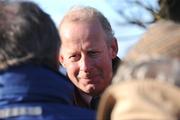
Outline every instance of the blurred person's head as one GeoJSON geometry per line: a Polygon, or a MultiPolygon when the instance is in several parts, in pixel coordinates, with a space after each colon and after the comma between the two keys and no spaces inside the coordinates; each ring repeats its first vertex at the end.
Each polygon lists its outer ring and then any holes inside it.
{"type": "Polygon", "coordinates": [[[172,84],[180,87],[180,63],[179,59],[175,59],[166,57],[160,57],[152,58],[151,57],[144,59],[145,58],[140,59],[137,61],[126,61],[118,68],[116,73],[113,78],[112,83],[115,84],[122,83],[120,82],[131,80],[145,80],[143,79],[158,81],[163,81],[168,82],[172,84]]]}
{"type": "Polygon", "coordinates": [[[62,65],[66,68],[68,76],[75,85],[79,89],[87,94],[92,95],[97,95],[101,94],[104,90],[111,82],[113,73],[112,66],[112,60],[116,57],[118,49],[116,38],[115,38],[110,24],[105,16],[97,10],[91,7],[76,6],[69,10],[61,22],[59,27],[59,31],[62,43],[60,51],[60,61],[62,65]]]}
{"type": "Polygon", "coordinates": [[[142,37],[129,51],[125,57],[125,60],[128,61],[135,61],[142,57],[146,58],[147,57],[155,57],[159,56],[163,57],[176,58],[180,59],[180,24],[169,20],[161,20],[149,27],[149,28],[142,37]]]}
{"type": "Polygon", "coordinates": [[[162,82],[149,80],[137,80],[139,81],[129,80],[131,81],[127,81],[120,83],[122,84],[115,84],[106,89],[107,90],[103,93],[99,106],[97,116],[97,120],[179,120],[180,118],[179,114],[180,112],[180,105],[179,101],[180,97],[180,91],[179,87],[173,85],[166,82],[162,82]]]}
{"type": "Polygon", "coordinates": [[[179,59],[175,59],[162,57],[158,57],[156,58],[143,59],[136,61],[126,61],[121,64],[112,80],[112,84],[103,94],[101,98],[98,110],[98,120],[102,120],[106,119],[117,120],[121,119],[130,120],[154,120],[158,119],[169,120],[179,120],[180,106],[179,102],[180,96],[180,63],[179,59]]]}
{"type": "Polygon", "coordinates": [[[0,69],[6,69],[9,67],[29,62],[39,65],[43,65],[53,69],[54,70],[58,70],[58,58],[60,42],[57,30],[54,24],[49,15],[45,13],[35,4],[29,1],[30,2],[16,1],[17,2],[7,0],[7,1],[3,0],[5,1],[0,1],[0,69]]]}

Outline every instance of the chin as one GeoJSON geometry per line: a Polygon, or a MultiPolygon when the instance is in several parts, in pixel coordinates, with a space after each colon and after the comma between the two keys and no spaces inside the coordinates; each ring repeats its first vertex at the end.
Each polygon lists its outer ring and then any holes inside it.
{"type": "Polygon", "coordinates": [[[94,87],[89,87],[85,89],[84,92],[89,95],[90,95],[94,94],[96,90],[95,89],[94,87]]]}

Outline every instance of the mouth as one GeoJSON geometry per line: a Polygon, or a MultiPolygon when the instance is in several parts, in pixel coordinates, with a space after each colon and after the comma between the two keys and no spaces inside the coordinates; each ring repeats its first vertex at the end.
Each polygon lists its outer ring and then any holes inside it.
{"type": "Polygon", "coordinates": [[[96,76],[91,77],[93,76],[89,77],[79,77],[78,79],[82,81],[83,83],[90,84],[96,84],[98,80],[98,77],[96,76]]]}

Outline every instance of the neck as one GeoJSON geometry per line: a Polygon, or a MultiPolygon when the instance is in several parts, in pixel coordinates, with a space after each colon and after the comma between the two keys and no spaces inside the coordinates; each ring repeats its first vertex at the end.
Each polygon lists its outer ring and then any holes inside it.
{"type": "Polygon", "coordinates": [[[85,103],[89,105],[92,99],[92,96],[85,93],[79,90],[79,92],[82,98],[85,102],[85,103]]]}

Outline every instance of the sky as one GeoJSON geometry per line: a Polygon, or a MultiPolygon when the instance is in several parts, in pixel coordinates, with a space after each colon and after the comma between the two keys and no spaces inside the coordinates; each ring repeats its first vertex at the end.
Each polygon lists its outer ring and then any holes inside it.
{"type": "MultiPolygon", "coordinates": [[[[75,5],[82,5],[91,6],[96,8],[106,16],[110,23],[115,34],[116,39],[117,37],[119,49],[118,54],[119,57],[122,58],[126,55],[129,49],[130,48],[137,42],[145,31],[146,30],[133,25],[128,26],[122,25],[120,26],[116,24],[120,21],[123,21],[123,19],[117,12],[114,8],[115,7],[119,7],[116,1],[118,0],[113,0],[115,2],[110,2],[111,0],[29,0],[32,1],[33,1],[39,5],[43,10],[49,14],[57,26],[58,26],[62,18],[68,9],[75,5]]],[[[123,4],[123,2],[122,2],[119,4],[123,4]]],[[[120,0],[118,1],[122,1],[124,0],[120,0]]],[[[152,1],[154,0],[150,0],[148,1],[152,1]]]]}

